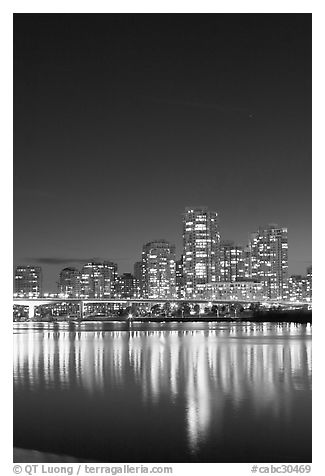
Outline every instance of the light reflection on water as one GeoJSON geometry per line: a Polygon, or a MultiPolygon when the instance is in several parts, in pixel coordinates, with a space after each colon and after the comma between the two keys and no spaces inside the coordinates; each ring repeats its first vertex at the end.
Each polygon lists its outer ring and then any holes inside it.
{"type": "MultiPolygon", "coordinates": [[[[311,326],[290,324],[149,324],[133,324],[129,329],[123,324],[32,324],[15,324],[14,345],[14,361],[15,415],[29,410],[29,434],[15,417],[15,435],[18,446],[41,445],[33,430],[40,411],[45,419],[47,410],[60,412],[65,401],[69,411],[70,399],[62,400],[63,393],[69,391],[81,413],[87,409],[93,414],[93,420],[81,423],[73,412],[65,411],[65,422],[69,421],[71,430],[78,427],[83,438],[87,440],[87,430],[93,434],[91,425],[104,420],[106,424],[91,443],[87,442],[86,456],[106,461],[135,461],[135,456],[140,455],[138,461],[271,461],[298,460],[303,454],[306,459],[310,452],[310,433],[309,424],[311,379],[311,326]],[[128,441],[128,434],[143,425],[142,442],[128,441]],[[269,449],[270,438],[279,441],[278,457],[269,449]],[[262,438],[253,445],[243,439],[260,433],[262,438]],[[142,443],[149,444],[150,436],[151,456],[143,451],[142,443]],[[106,438],[105,452],[99,448],[100,438],[106,438]],[[114,442],[107,428],[115,423],[114,442]],[[269,435],[269,440],[263,443],[263,424],[269,435]],[[121,412],[122,416],[116,421],[111,412],[121,412]],[[25,395],[35,398],[29,408],[22,407],[32,400],[25,395]],[[237,451],[232,445],[238,439],[240,446],[237,451]],[[124,452],[120,447],[119,439],[123,440],[124,452]],[[174,444],[168,440],[174,436],[174,444]]],[[[43,447],[34,448],[84,457],[67,437],[66,447],[47,435],[46,428],[41,429],[43,447]]],[[[62,424],[59,414],[57,425],[62,424]]]]}

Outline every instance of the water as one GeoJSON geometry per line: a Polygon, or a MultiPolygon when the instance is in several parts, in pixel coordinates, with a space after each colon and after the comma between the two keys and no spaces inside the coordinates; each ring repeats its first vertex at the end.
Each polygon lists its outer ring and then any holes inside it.
{"type": "MultiPolygon", "coordinates": [[[[14,446],[86,460],[99,462],[311,462],[311,326],[290,324],[212,323],[163,323],[159,324],[93,323],[70,324],[36,323],[14,323],[14,446]]],[[[65,461],[63,456],[58,461],[65,461]]]]}

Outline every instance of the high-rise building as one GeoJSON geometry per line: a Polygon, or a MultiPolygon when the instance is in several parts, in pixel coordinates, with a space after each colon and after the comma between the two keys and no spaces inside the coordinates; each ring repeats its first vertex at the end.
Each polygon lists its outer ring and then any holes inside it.
{"type": "Polygon", "coordinates": [[[274,299],[286,299],[288,296],[288,245],[287,228],[281,228],[276,225],[267,225],[269,226],[259,228],[258,232],[252,235],[251,244],[251,260],[252,280],[256,279],[263,284],[263,292],[265,298],[274,299]]]}
{"type": "Polygon", "coordinates": [[[143,297],[154,298],[174,298],[176,293],[175,246],[169,243],[168,241],[162,239],[147,243],[143,246],[142,259],[142,269],[143,297]]]}
{"type": "Polygon", "coordinates": [[[184,268],[184,259],[183,254],[180,259],[176,261],[176,296],[179,300],[185,297],[185,284],[183,268],[184,268]]]}
{"type": "Polygon", "coordinates": [[[222,241],[220,247],[220,280],[223,282],[234,282],[242,280],[249,276],[245,276],[244,250],[242,246],[235,245],[233,241],[222,241]]]}
{"type": "Polygon", "coordinates": [[[183,217],[183,233],[184,265],[183,269],[185,284],[185,294],[187,298],[204,297],[207,293],[210,284],[217,282],[220,278],[220,270],[219,268],[220,237],[218,221],[218,215],[215,211],[210,211],[205,207],[200,207],[192,208],[190,207],[185,209],[183,217]]]}
{"type": "Polygon", "coordinates": [[[58,288],[59,294],[63,294],[68,297],[78,297],[80,293],[80,272],[76,268],[72,267],[65,267],[60,273],[59,277],[58,288]]]}
{"type": "Polygon", "coordinates": [[[103,297],[111,298],[115,296],[116,290],[117,265],[109,261],[97,262],[92,261],[84,265],[81,271],[80,280],[80,293],[81,297],[90,298],[105,298],[103,297]]]}
{"type": "Polygon", "coordinates": [[[245,280],[250,280],[252,279],[251,264],[251,257],[250,246],[248,245],[243,248],[243,258],[244,276],[245,280]]]}
{"type": "Polygon", "coordinates": [[[306,278],[306,296],[307,300],[311,302],[312,300],[312,266],[308,266],[310,267],[307,267],[306,278]]]}
{"type": "Polygon", "coordinates": [[[24,266],[20,265],[16,267],[15,274],[15,293],[20,297],[40,297],[42,294],[42,271],[41,267],[35,266],[24,266]]]}
{"type": "Polygon", "coordinates": [[[116,297],[116,293],[117,289],[116,288],[117,284],[118,268],[116,263],[109,261],[104,261],[103,264],[103,278],[104,284],[103,297],[110,298],[116,297]]]}
{"type": "Polygon", "coordinates": [[[300,275],[293,275],[289,277],[288,282],[288,289],[289,297],[291,301],[297,301],[301,302],[306,300],[307,288],[307,282],[306,278],[300,275]]]}
{"type": "Polygon", "coordinates": [[[291,275],[288,281],[289,299],[292,301],[297,301],[311,303],[312,301],[312,266],[308,267],[306,272],[306,276],[296,275],[291,275]]]}
{"type": "Polygon", "coordinates": [[[134,265],[134,297],[139,298],[143,296],[143,265],[142,261],[137,261],[134,265]]]}
{"type": "Polygon", "coordinates": [[[117,291],[117,297],[122,298],[130,298],[134,297],[135,292],[134,289],[134,276],[130,273],[124,273],[118,278],[117,291]]]}
{"type": "Polygon", "coordinates": [[[102,297],[103,295],[104,284],[103,280],[102,265],[101,263],[93,262],[87,262],[82,268],[80,278],[80,291],[81,297],[87,298],[91,298],[102,297]]]}
{"type": "Polygon", "coordinates": [[[258,234],[256,231],[255,233],[251,233],[248,246],[248,269],[249,277],[254,280],[258,280],[259,260],[259,247],[258,234]]]}

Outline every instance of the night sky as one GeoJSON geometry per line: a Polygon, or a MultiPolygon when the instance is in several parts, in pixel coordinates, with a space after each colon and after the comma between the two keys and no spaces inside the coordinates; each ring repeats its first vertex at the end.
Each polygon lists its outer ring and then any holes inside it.
{"type": "Polygon", "coordinates": [[[141,258],[142,245],[150,240],[165,238],[175,244],[178,258],[182,251],[182,211],[187,206],[205,205],[219,213],[222,238],[246,245],[249,233],[268,222],[288,227],[290,274],[304,274],[311,258],[311,14],[14,14],[14,264],[40,264],[43,269],[45,290],[55,291],[59,270],[68,265],[80,266],[91,258],[109,259],[118,263],[120,273],[133,271],[133,263],[141,258]]]}

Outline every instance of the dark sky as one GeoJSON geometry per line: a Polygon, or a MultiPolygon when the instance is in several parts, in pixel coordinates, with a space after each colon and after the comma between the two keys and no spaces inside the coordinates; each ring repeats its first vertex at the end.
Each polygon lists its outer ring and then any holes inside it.
{"type": "Polygon", "coordinates": [[[134,262],[140,258],[143,243],[158,238],[165,238],[176,244],[177,256],[181,254],[181,214],[185,206],[205,205],[219,213],[222,238],[245,244],[250,233],[266,222],[288,227],[289,247],[289,273],[302,274],[311,261],[311,14],[14,14],[14,264],[42,264],[45,288],[53,290],[60,269],[71,263],[79,267],[86,260],[93,257],[117,261],[120,272],[132,271],[134,262]]]}

